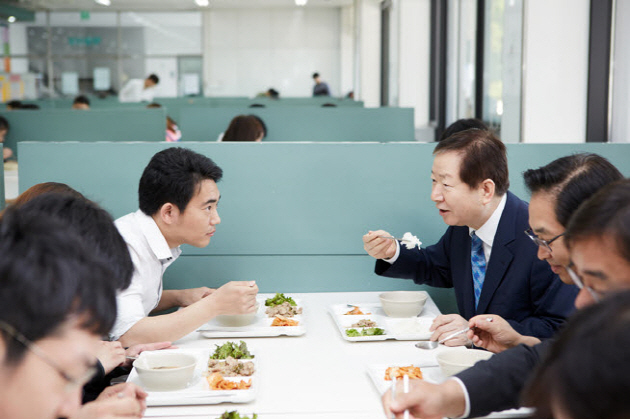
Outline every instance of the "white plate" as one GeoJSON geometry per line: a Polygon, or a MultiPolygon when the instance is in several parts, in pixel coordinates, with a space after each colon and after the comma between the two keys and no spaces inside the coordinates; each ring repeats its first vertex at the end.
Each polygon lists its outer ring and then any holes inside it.
{"type": "MultiPolygon", "coordinates": [[[[193,381],[187,388],[174,391],[148,391],[147,406],[190,405],[200,405],[215,404],[227,402],[236,403],[246,403],[254,400],[258,390],[259,372],[258,367],[257,356],[248,343],[248,349],[255,357],[249,361],[254,362],[255,372],[251,377],[225,377],[226,380],[237,381],[252,379],[252,386],[246,390],[211,390],[206,379],[209,355],[213,353],[216,347],[213,343],[208,349],[186,350],[173,349],[168,352],[181,352],[193,355],[197,358],[197,365],[195,369],[193,381]]],[[[126,380],[142,387],[142,384],[134,367],[126,380]]],[[[216,344],[223,345],[227,341],[216,344]]]]}
{"type": "Polygon", "coordinates": [[[344,314],[353,309],[344,304],[337,304],[329,306],[329,313],[333,318],[343,338],[348,341],[380,341],[389,339],[404,340],[428,340],[431,336],[430,327],[435,315],[430,313],[426,313],[426,306],[418,317],[406,318],[393,318],[386,316],[379,303],[365,303],[358,306],[365,315],[348,315],[344,314]],[[369,319],[375,322],[377,327],[385,330],[385,334],[376,336],[366,336],[350,337],[346,335],[346,330],[352,328],[361,331],[361,328],[353,327],[351,325],[363,319],[369,319]]]}
{"type": "MultiPolygon", "coordinates": [[[[230,327],[221,325],[216,319],[213,319],[197,330],[203,336],[209,338],[225,337],[226,338],[251,337],[299,336],[305,334],[304,315],[297,315],[291,318],[299,322],[298,326],[271,326],[273,319],[268,317],[264,311],[268,308],[264,303],[267,298],[273,297],[273,294],[267,297],[260,294],[257,300],[260,303],[255,322],[247,326],[239,327],[230,327]]],[[[304,307],[301,300],[293,298],[299,308],[300,306],[304,313],[304,307]]],[[[291,295],[284,294],[288,297],[291,295]]]]}

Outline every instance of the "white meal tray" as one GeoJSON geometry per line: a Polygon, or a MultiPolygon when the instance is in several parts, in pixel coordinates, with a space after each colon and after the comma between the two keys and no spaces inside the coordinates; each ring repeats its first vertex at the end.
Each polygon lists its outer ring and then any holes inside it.
{"type": "MultiPolygon", "coordinates": [[[[367,373],[378,392],[382,394],[391,388],[392,382],[389,380],[385,380],[385,372],[388,367],[406,367],[411,364],[381,364],[369,365],[367,368],[367,373]]],[[[442,373],[441,368],[433,365],[418,363],[412,365],[420,368],[423,376],[423,380],[428,382],[437,384],[443,382],[448,378],[442,373]]],[[[520,418],[529,417],[533,414],[533,409],[527,408],[521,408],[519,409],[512,409],[499,412],[494,412],[486,417],[496,419],[503,418],[520,418]]]]}
{"type": "MultiPolygon", "coordinates": [[[[259,306],[255,322],[248,326],[236,327],[229,327],[221,325],[216,319],[213,319],[197,330],[204,337],[211,338],[263,337],[290,336],[300,336],[305,334],[306,330],[304,322],[304,307],[300,298],[293,298],[297,305],[302,308],[303,312],[301,315],[297,315],[291,318],[299,322],[298,326],[271,326],[273,319],[268,317],[264,312],[268,307],[264,305],[266,298],[273,298],[273,293],[267,296],[261,294],[257,299],[259,306]]],[[[288,298],[292,295],[285,294],[288,298]]]]}
{"type": "Polygon", "coordinates": [[[387,317],[379,303],[366,303],[357,305],[365,315],[345,315],[349,311],[353,309],[346,304],[337,304],[329,306],[329,313],[333,318],[342,336],[345,340],[354,342],[359,341],[381,341],[389,339],[404,340],[428,340],[432,333],[429,329],[433,320],[438,313],[434,313],[428,312],[426,306],[418,317],[406,318],[395,318],[387,317]],[[376,322],[376,327],[386,330],[384,335],[350,337],[346,335],[346,330],[353,328],[361,332],[362,328],[351,326],[355,323],[364,319],[368,319],[376,322]]]}
{"type": "MultiPolygon", "coordinates": [[[[248,390],[211,390],[206,379],[207,366],[209,357],[216,347],[213,343],[208,349],[175,349],[166,351],[191,354],[197,358],[197,365],[195,369],[193,381],[187,388],[173,391],[147,391],[147,406],[195,405],[217,404],[226,402],[237,403],[245,403],[255,400],[259,385],[259,365],[257,361],[258,354],[248,345],[248,349],[255,357],[249,361],[254,362],[255,370],[254,374],[249,377],[238,376],[234,377],[224,377],[225,379],[238,382],[242,380],[248,381],[251,377],[252,385],[248,390]]],[[[127,381],[144,387],[134,367],[128,377],[127,381]]],[[[218,342],[219,346],[228,341],[218,342]]]]}

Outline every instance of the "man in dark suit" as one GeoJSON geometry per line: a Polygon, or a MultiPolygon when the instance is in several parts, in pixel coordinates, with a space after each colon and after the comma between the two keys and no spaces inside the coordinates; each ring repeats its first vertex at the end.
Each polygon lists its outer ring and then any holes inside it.
{"type": "MultiPolygon", "coordinates": [[[[574,289],[561,283],[546,262],[537,259],[537,248],[523,232],[528,228],[528,205],[508,191],[509,183],[506,150],[504,145],[490,130],[470,129],[458,133],[439,143],[435,149],[432,176],[433,187],[431,196],[446,224],[450,226],[437,244],[421,249],[414,248],[408,249],[396,241],[381,237],[391,235],[383,230],[370,232],[363,237],[365,250],[377,259],[375,273],[384,276],[411,279],[417,283],[440,287],[454,287],[460,314],[440,315],[432,324],[433,340],[440,340],[454,332],[468,327],[468,319],[476,315],[488,313],[500,315],[519,333],[544,339],[553,335],[573,309],[574,289]]],[[[464,334],[445,342],[450,346],[471,344],[464,334]]]]}

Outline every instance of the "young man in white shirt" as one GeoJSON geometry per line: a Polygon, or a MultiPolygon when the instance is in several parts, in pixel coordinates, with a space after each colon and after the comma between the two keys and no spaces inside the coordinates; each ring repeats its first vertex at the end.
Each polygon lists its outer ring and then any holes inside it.
{"type": "Polygon", "coordinates": [[[139,210],[116,220],[116,225],[128,245],[135,269],[130,287],[118,294],[118,316],[110,337],[119,341],[126,347],[136,344],[160,341],[176,341],[216,316],[222,314],[242,314],[254,311],[258,289],[254,281],[228,283],[215,290],[204,287],[192,289],[162,291],[162,276],[167,267],[177,259],[181,253],[179,245],[186,244],[201,248],[207,246],[221,220],[216,209],[221,196],[216,183],[222,178],[222,170],[209,158],[184,148],[169,148],[154,155],[142,174],[139,187],[139,210]],[[184,307],[178,311],[160,316],[146,317],[153,311],[161,311],[175,307],[184,307]]]}
{"type": "Polygon", "coordinates": [[[119,102],[152,102],[155,95],[155,87],[159,82],[158,75],[152,74],[145,79],[130,79],[121,89],[119,93],[119,102]]]}

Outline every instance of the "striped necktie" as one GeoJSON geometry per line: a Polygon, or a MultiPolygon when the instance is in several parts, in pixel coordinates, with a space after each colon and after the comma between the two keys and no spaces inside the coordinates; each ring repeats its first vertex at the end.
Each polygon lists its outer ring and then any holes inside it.
{"type": "Polygon", "coordinates": [[[486,264],[485,255],[483,249],[483,244],[480,238],[473,232],[471,236],[471,261],[473,282],[475,301],[475,309],[477,309],[478,304],[484,281],[486,269],[486,264]]]}

